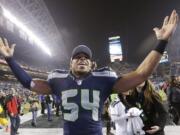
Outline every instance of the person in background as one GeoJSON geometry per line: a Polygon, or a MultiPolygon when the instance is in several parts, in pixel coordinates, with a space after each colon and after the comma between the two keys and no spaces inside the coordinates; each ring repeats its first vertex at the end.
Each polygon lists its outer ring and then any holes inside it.
{"type": "Polygon", "coordinates": [[[6,107],[7,105],[7,111],[9,115],[11,123],[10,134],[10,135],[14,135],[19,134],[18,129],[20,125],[20,118],[18,112],[18,101],[16,96],[15,96],[16,94],[14,88],[12,88],[12,95],[11,93],[8,97],[6,107]]]}
{"type": "Polygon", "coordinates": [[[142,129],[144,125],[140,117],[140,115],[142,112],[142,110],[138,109],[139,108],[127,106],[127,102],[126,105],[126,106],[122,103],[124,102],[127,95],[128,95],[129,91],[126,92],[124,92],[118,95],[118,98],[111,103],[109,108],[109,112],[111,119],[115,124],[115,135],[144,135],[145,133],[143,129],[142,129]],[[120,101],[123,100],[123,102],[120,101]]]}
{"type": "Polygon", "coordinates": [[[176,78],[176,76],[171,76],[170,86],[168,91],[168,95],[170,110],[173,115],[173,120],[176,125],[180,124],[179,119],[180,121],[180,87],[179,83],[176,78]]]}
{"type": "Polygon", "coordinates": [[[52,94],[52,108],[53,110],[56,106],[56,95],[52,94]]]}
{"type": "Polygon", "coordinates": [[[37,127],[37,115],[39,104],[39,103],[38,99],[35,93],[32,93],[30,100],[30,110],[32,113],[32,120],[31,124],[33,127],[37,127]]]}
{"type": "Polygon", "coordinates": [[[47,109],[48,121],[52,121],[52,100],[50,96],[51,95],[47,95],[45,98],[46,104],[47,109]]]}
{"type": "Polygon", "coordinates": [[[164,106],[161,98],[159,94],[155,91],[155,87],[154,86],[150,80],[146,80],[146,81],[139,85],[131,91],[129,95],[127,96],[126,97],[126,101],[124,102],[127,102],[128,106],[134,106],[138,108],[143,110],[143,112],[141,115],[142,121],[143,119],[144,126],[143,128],[146,133],[146,135],[164,135],[164,129],[166,122],[168,114],[167,111],[164,106]]]}
{"type": "Polygon", "coordinates": [[[39,99],[41,106],[41,114],[45,114],[46,103],[45,102],[45,95],[39,95],[39,99]]]}
{"type": "Polygon", "coordinates": [[[3,110],[4,116],[8,116],[6,114],[6,109],[5,100],[6,96],[5,98],[5,93],[2,91],[0,91],[0,104],[2,108],[4,111],[3,110]]]}
{"type": "Polygon", "coordinates": [[[61,101],[59,96],[55,96],[55,102],[56,112],[56,116],[59,116],[60,114],[59,115],[60,111],[60,101],[61,101]]]}
{"type": "Polygon", "coordinates": [[[109,135],[113,135],[111,132],[111,120],[108,109],[110,104],[110,102],[109,98],[105,101],[103,109],[103,119],[105,123],[106,129],[106,134],[109,135]]]}
{"type": "Polygon", "coordinates": [[[8,126],[9,122],[8,121],[6,112],[5,99],[5,93],[1,91],[0,92],[0,129],[1,127],[1,126],[7,128],[4,130],[8,131],[9,127],[8,126]]]}

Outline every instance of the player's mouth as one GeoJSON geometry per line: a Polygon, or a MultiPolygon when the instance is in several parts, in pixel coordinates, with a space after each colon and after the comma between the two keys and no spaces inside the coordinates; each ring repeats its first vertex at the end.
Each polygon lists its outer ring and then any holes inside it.
{"type": "Polygon", "coordinates": [[[79,63],[78,65],[82,66],[80,65],[85,66],[88,64],[84,63],[79,63]]]}
{"type": "Polygon", "coordinates": [[[81,61],[77,64],[80,65],[88,65],[85,61],[81,61]]]}

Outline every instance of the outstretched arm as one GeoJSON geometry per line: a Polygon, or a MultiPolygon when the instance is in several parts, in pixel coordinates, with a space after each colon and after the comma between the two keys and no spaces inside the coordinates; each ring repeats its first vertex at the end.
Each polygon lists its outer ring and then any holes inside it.
{"type": "Polygon", "coordinates": [[[175,10],[173,10],[169,18],[167,15],[164,20],[163,25],[159,30],[159,28],[155,28],[153,29],[159,42],[156,48],[149,53],[148,55],[145,59],[135,71],[124,75],[118,80],[117,81],[114,86],[114,90],[117,92],[121,92],[126,91],[135,87],[147,79],[152,73],[158,64],[161,57],[165,49],[167,43],[170,38],[175,30],[178,22],[178,15],[175,10]]]}
{"type": "Polygon", "coordinates": [[[47,82],[48,81],[41,81],[43,80],[36,81],[31,78],[31,76],[30,76],[17,64],[13,58],[14,51],[15,45],[14,43],[11,47],[10,47],[7,40],[5,38],[4,41],[0,38],[0,52],[4,57],[6,61],[16,77],[25,88],[32,89],[32,91],[36,92],[40,94],[47,94],[51,93],[51,90],[47,82]]]}

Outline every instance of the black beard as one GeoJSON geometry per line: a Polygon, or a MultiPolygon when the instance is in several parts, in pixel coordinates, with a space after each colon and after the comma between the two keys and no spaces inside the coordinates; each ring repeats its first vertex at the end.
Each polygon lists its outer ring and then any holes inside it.
{"type": "Polygon", "coordinates": [[[74,73],[78,75],[80,76],[83,76],[87,74],[89,72],[78,71],[74,73]]]}
{"type": "Polygon", "coordinates": [[[75,74],[74,75],[78,78],[83,78],[89,75],[90,71],[89,72],[85,72],[77,71],[73,73],[75,74]]]}

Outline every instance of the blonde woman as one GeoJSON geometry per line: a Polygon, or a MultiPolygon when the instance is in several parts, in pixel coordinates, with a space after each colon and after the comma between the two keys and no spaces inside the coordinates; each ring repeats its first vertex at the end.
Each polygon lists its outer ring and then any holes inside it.
{"type": "Polygon", "coordinates": [[[128,105],[138,107],[138,108],[143,110],[143,114],[141,116],[145,126],[143,128],[146,133],[146,135],[164,135],[164,129],[166,122],[167,116],[167,112],[163,105],[161,97],[158,94],[155,90],[155,88],[151,81],[147,80],[138,86],[133,90],[131,91],[129,96],[126,97],[126,102],[127,100],[128,105]]]}

